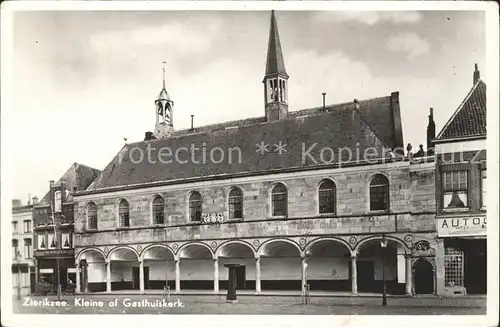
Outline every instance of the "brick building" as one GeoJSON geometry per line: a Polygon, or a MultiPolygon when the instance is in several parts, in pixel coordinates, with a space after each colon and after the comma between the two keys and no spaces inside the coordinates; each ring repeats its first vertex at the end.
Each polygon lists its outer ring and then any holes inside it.
{"type": "Polygon", "coordinates": [[[59,260],[59,267],[60,279],[62,290],[66,288],[68,279],[76,283],[74,257],[73,238],[74,206],[72,194],[78,191],[85,190],[96,177],[100,171],[80,164],[74,163],[57,182],[50,181],[49,191],[33,209],[33,238],[35,246],[34,255],[36,271],[36,281],[43,279],[57,287],[57,260],[59,260]]]}
{"type": "Polygon", "coordinates": [[[12,266],[13,288],[13,294],[26,295],[32,293],[34,285],[34,271],[32,229],[32,215],[33,205],[36,205],[38,200],[37,197],[33,197],[33,204],[29,200],[27,204],[22,204],[21,200],[15,198],[12,202],[12,266]]]}
{"type": "Polygon", "coordinates": [[[486,293],[486,180],[486,84],[480,78],[480,74],[476,63],[473,75],[473,86],[470,91],[434,141],[436,152],[436,191],[437,215],[436,219],[439,249],[438,254],[438,290],[440,294],[482,293],[486,293]]]}
{"type": "MultiPolygon", "coordinates": [[[[227,287],[227,263],[238,263],[238,288],[259,292],[281,289],[301,291],[306,283],[314,290],[353,292],[381,292],[383,273],[388,280],[388,293],[409,294],[414,292],[412,267],[422,261],[434,263],[435,243],[435,170],[433,157],[411,160],[404,155],[401,119],[398,92],[376,98],[295,111],[288,111],[288,79],[274,12],[271,21],[264,85],[264,116],[176,131],[173,122],[174,104],[164,85],[155,103],[156,126],[153,133],[147,131],[145,141],[125,145],[86,191],[75,193],[75,254],[77,266],[78,290],[84,292],[160,289],[167,285],[179,292],[186,289],[218,290],[227,287]],[[387,240],[387,250],[381,251],[381,239],[387,240]]],[[[433,293],[436,285],[434,271],[417,280],[429,286],[421,288],[433,293]]]]}

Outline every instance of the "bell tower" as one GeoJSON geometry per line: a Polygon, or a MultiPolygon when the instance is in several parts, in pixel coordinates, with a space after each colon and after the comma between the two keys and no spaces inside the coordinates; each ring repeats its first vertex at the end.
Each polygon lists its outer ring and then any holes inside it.
{"type": "Polygon", "coordinates": [[[289,77],[286,71],[281,46],[275,14],[273,9],[271,15],[270,30],[267,55],[265,76],[263,80],[265,101],[265,107],[266,117],[268,121],[273,121],[286,118],[288,111],[288,79],[289,77]]]}
{"type": "Polygon", "coordinates": [[[154,131],[154,136],[157,138],[163,138],[170,137],[174,130],[173,127],[173,109],[174,103],[171,99],[166,89],[165,76],[165,66],[166,62],[163,62],[163,86],[161,91],[158,97],[155,101],[155,105],[156,123],[154,131]]]}

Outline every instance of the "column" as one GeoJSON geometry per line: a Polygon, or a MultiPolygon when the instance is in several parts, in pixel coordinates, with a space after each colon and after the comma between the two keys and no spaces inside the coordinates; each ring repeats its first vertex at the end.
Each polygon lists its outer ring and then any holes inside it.
{"type": "Polygon", "coordinates": [[[139,278],[140,292],[143,293],[144,293],[144,265],[143,261],[139,261],[139,278]]]}
{"type": "Polygon", "coordinates": [[[80,271],[80,266],[78,262],[76,265],[76,293],[80,293],[81,292],[81,288],[80,271]]]}
{"type": "Polygon", "coordinates": [[[111,292],[111,261],[107,262],[106,263],[106,290],[108,293],[111,292]]]}
{"type": "Polygon", "coordinates": [[[411,255],[407,255],[409,256],[406,256],[406,295],[412,295],[412,259],[411,255]]]}
{"type": "Polygon", "coordinates": [[[351,259],[351,291],[352,295],[357,295],[358,292],[357,287],[357,260],[356,256],[352,256],[351,259]]]}
{"type": "Polygon", "coordinates": [[[176,259],[175,262],[175,285],[176,293],[179,293],[181,289],[180,288],[180,263],[179,259],[176,259]]]}
{"type": "Polygon", "coordinates": [[[302,294],[305,294],[306,292],[305,285],[306,287],[307,281],[307,257],[302,257],[302,285],[301,290],[302,288],[302,294]]]}
{"type": "Polygon", "coordinates": [[[38,264],[39,266],[38,259],[36,258],[34,259],[35,271],[35,283],[38,283],[39,281],[39,268],[38,264]]]}
{"type": "Polygon", "coordinates": [[[216,258],[212,261],[214,261],[214,292],[218,292],[219,290],[219,265],[218,258],[216,258]]]}
{"type": "Polygon", "coordinates": [[[261,293],[261,278],[260,261],[260,257],[258,257],[256,258],[255,269],[255,274],[256,272],[255,281],[256,293],[261,293]]]}

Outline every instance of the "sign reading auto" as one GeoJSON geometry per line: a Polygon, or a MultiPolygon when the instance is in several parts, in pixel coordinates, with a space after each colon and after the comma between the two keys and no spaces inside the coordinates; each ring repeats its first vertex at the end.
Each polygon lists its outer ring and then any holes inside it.
{"type": "Polygon", "coordinates": [[[437,219],[437,226],[438,236],[442,237],[445,236],[467,236],[482,235],[486,235],[486,217],[454,217],[452,218],[441,218],[437,219]]]}

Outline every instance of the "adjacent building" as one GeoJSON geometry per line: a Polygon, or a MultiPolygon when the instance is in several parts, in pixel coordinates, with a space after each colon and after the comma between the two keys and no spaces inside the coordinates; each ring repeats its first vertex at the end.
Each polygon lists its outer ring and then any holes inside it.
{"type": "Polygon", "coordinates": [[[30,199],[27,204],[22,204],[21,200],[15,198],[12,202],[12,266],[13,288],[13,294],[22,295],[26,295],[33,292],[34,282],[34,273],[33,250],[32,227],[32,214],[33,206],[37,204],[38,198],[33,196],[33,204],[30,199]]]}
{"type": "Polygon", "coordinates": [[[33,240],[35,245],[34,256],[36,276],[37,281],[42,280],[52,284],[57,287],[58,280],[57,272],[59,269],[59,280],[62,291],[66,289],[68,281],[76,282],[74,258],[73,236],[74,220],[74,212],[73,193],[86,189],[97,176],[99,171],[95,169],[75,162],[56,183],[50,180],[49,191],[33,209],[33,240]]]}
{"type": "MultiPolygon", "coordinates": [[[[320,290],[346,292],[381,292],[385,277],[389,294],[435,293],[436,289],[436,235],[435,212],[436,205],[434,157],[421,153],[417,159],[405,153],[398,91],[375,98],[294,111],[289,111],[289,76],[286,70],[275,16],[272,12],[262,95],[265,100],[263,116],[176,131],[173,122],[174,104],[164,83],[154,107],[156,122],[154,132],[147,132],[144,141],[125,145],[86,190],[73,193],[74,209],[74,244],[77,275],[77,290],[83,292],[160,289],[168,286],[178,292],[188,289],[217,291],[228,286],[226,263],[241,263],[237,271],[238,288],[260,293],[269,290],[303,290],[308,284],[312,291],[320,290]]],[[[52,227],[43,225],[39,232],[50,235],[52,227]]]]}
{"type": "Polygon", "coordinates": [[[480,73],[476,64],[473,76],[473,86],[463,101],[445,125],[434,141],[436,152],[436,196],[437,210],[436,225],[438,236],[438,292],[445,295],[464,294],[486,294],[486,234],[487,214],[486,131],[486,83],[480,79],[480,73]]]}

